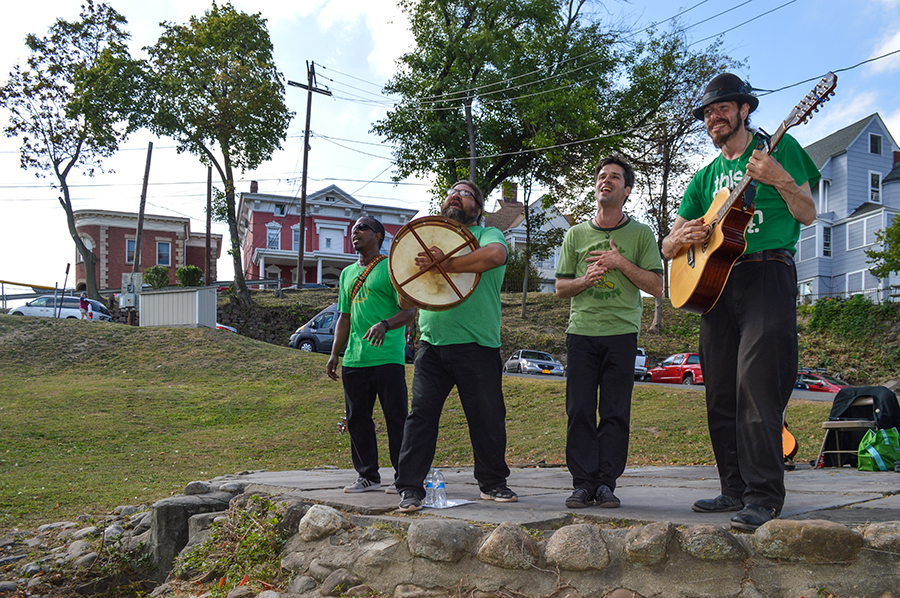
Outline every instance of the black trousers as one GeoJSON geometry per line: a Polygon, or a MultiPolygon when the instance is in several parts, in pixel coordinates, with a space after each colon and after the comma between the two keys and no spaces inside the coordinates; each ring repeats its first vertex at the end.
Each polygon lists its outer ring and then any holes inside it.
{"type": "Polygon", "coordinates": [[[505,417],[506,413],[502,390],[502,362],[498,348],[487,348],[474,343],[457,345],[437,346],[422,342],[416,356],[412,392],[411,410],[406,422],[399,462],[398,490],[413,490],[420,498],[425,496],[424,481],[432,465],[437,443],[439,422],[444,403],[455,384],[467,421],[474,459],[474,475],[482,491],[489,491],[499,486],[505,486],[510,472],[505,459],[506,441],[505,417]]]}
{"type": "Polygon", "coordinates": [[[796,379],[798,360],[796,317],[796,270],[791,259],[767,259],[763,261],[745,261],[736,264],[716,305],[701,318],[700,339],[700,359],[705,381],[709,431],[719,474],[722,494],[744,501],[743,503],[781,510],[785,498],[782,438],[783,415],[796,379]]]}
{"type": "Polygon", "coordinates": [[[379,401],[386,423],[390,460],[396,474],[407,412],[408,397],[404,364],[387,364],[376,366],[356,368],[341,367],[348,430],[350,437],[352,462],[359,475],[371,481],[380,483],[376,429],[373,419],[373,412],[376,396],[379,401]]]}
{"type": "Polygon", "coordinates": [[[573,487],[587,489],[592,495],[601,484],[615,490],[617,478],[624,472],[627,459],[629,439],[631,399],[634,382],[634,366],[637,347],[637,334],[609,336],[587,336],[568,334],[566,339],[568,359],[566,393],[567,429],[566,462],[573,479],[573,487]]]}

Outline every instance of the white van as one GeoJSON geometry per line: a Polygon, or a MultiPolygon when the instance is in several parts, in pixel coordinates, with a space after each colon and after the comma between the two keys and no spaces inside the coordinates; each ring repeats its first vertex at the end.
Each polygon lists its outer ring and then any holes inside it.
{"type": "MultiPolygon", "coordinates": [[[[23,315],[43,317],[57,317],[71,319],[80,319],[79,297],[46,295],[37,298],[19,307],[13,309],[9,314],[14,315],[23,315]],[[61,301],[61,307],[58,307],[57,301],[61,301]]],[[[89,314],[92,320],[111,321],[111,316],[106,306],[96,300],[87,299],[90,305],[89,314]]]]}

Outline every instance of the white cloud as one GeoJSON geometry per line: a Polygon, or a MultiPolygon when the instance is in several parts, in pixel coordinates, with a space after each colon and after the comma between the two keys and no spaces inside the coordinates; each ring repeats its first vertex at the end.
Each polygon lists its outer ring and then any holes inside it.
{"type": "MultiPolygon", "coordinates": [[[[869,64],[869,71],[874,74],[880,74],[891,73],[900,70],[900,53],[897,53],[869,64]]],[[[878,57],[895,51],[900,50],[900,31],[895,31],[883,39],[873,51],[870,58],[878,57]]],[[[900,4],[900,0],[896,1],[900,4]]]]}

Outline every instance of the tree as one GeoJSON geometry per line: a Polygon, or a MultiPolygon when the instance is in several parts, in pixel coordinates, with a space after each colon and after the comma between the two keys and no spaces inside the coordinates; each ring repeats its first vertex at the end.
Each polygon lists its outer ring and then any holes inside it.
{"type": "Polygon", "coordinates": [[[27,35],[26,44],[31,52],[25,70],[17,64],[0,92],[0,105],[10,110],[9,124],[4,130],[6,136],[20,139],[20,162],[23,169],[34,169],[40,178],[52,174],[61,193],[59,201],[66,215],[69,232],[84,263],[87,293],[92,299],[101,300],[97,287],[94,254],[86,246],[76,231],[68,179],[73,170],[81,169],[89,176],[102,167],[102,159],[111,156],[136,125],[137,91],[140,78],[138,68],[125,47],[130,35],[124,30],[126,19],[107,4],[94,5],[92,0],[88,0],[81,8],[79,21],[71,22],[59,19],[51,26],[46,37],[27,35]]]}
{"type": "Polygon", "coordinates": [[[880,279],[889,278],[892,273],[900,272],[900,218],[894,218],[890,226],[875,233],[877,242],[881,245],[882,249],[866,249],[865,253],[869,259],[868,263],[873,264],[870,270],[874,276],[880,279]]]}
{"type": "Polygon", "coordinates": [[[204,164],[215,168],[224,185],[223,204],[217,212],[224,213],[229,229],[235,277],[235,291],[241,304],[250,305],[251,299],[244,277],[235,206],[234,169],[251,170],[270,158],[276,149],[280,149],[293,114],[285,105],[283,77],[276,69],[272,54],[273,47],[263,18],[258,14],[251,15],[235,10],[229,3],[220,7],[215,2],[202,18],[192,17],[187,25],[162,24],[164,31],[156,44],[146,49],[150,57],[148,65],[152,96],[147,124],[157,135],[174,137],[180,153],[186,151],[199,157],[204,164]]]}
{"type": "Polygon", "coordinates": [[[602,148],[611,147],[617,140],[601,136],[619,130],[616,85],[618,68],[625,58],[615,50],[613,35],[602,31],[600,24],[584,24],[581,12],[588,0],[523,0],[519,2],[496,2],[489,0],[402,0],[400,6],[409,16],[417,47],[400,58],[400,72],[385,86],[385,92],[401,95],[402,101],[372,128],[395,144],[395,179],[416,175],[434,178],[436,197],[452,182],[464,177],[478,182],[487,195],[504,180],[521,180],[529,175],[541,184],[563,191],[569,187],[562,181],[584,170],[602,148]]]}

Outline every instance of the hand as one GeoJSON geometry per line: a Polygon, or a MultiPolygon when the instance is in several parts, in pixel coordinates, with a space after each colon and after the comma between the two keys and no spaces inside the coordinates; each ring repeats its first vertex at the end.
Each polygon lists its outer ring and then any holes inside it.
{"type": "Polygon", "coordinates": [[[760,183],[775,186],[789,178],[793,180],[780,164],[764,151],[758,150],[754,151],[748,162],[746,174],[760,183]]]}
{"type": "Polygon", "coordinates": [[[444,259],[444,253],[438,246],[432,246],[431,248],[425,251],[418,253],[414,263],[422,270],[426,269],[434,263],[439,262],[444,259]]]}
{"type": "Polygon", "coordinates": [[[382,345],[386,336],[387,328],[383,322],[379,322],[374,325],[364,334],[363,339],[370,341],[370,345],[377,347],[382,345]]]}
{"type": "Polygon", "coordinates": [[[711,230],[702,217],[685,223],[673,236],[675,241],[682,245],[704,242],[708,239],[711,230]]]}
{"type": "Polygon", "coordinates": [[[338,376],[336,370],[338,359],[335,355],[331,355],[326,365],[326,372],[329,378],[336,381],[338,380],[338,376]]]}
{"type": "Polygon", "coordinates": [[[599,264],[604,267],[604,272],[615,269],[620,269],[624,265],[625,259],[616,247],[614,240],[610,239],[610,250],[597,250],[591,251],[585,260],[591,264],[599,264]]]}

